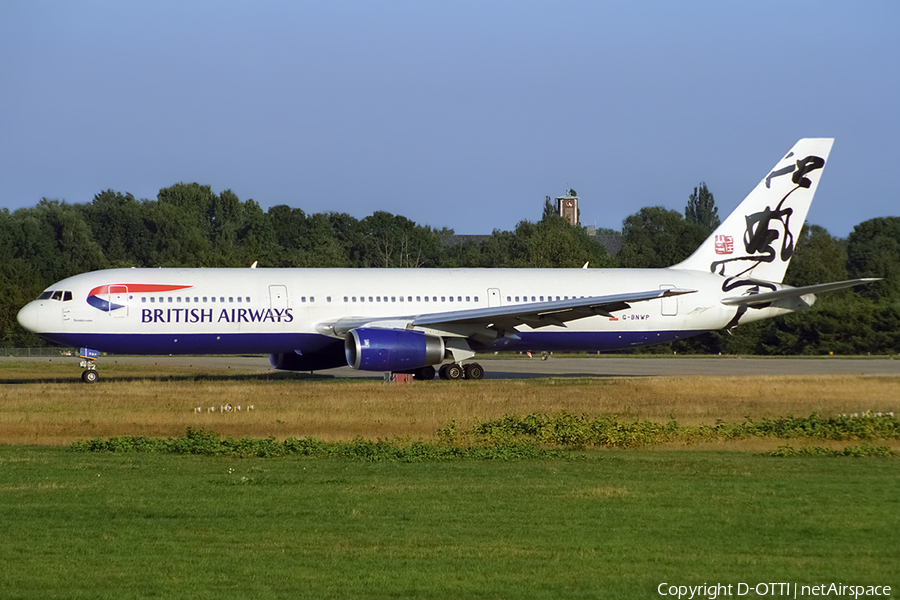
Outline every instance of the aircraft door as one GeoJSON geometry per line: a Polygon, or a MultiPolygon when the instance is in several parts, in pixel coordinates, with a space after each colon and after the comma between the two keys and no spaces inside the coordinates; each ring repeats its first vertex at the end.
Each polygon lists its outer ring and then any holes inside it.
{"type": "Polygon", "coordinates": [[[115,318],[123,318],[128,316],[129,307],[128,296],[128,288],[124,285],[109,285],[108,301],[111,315],[115,318]]]}
{"type": "Polygon", "coordinates": [[[270,308],[281,310],[288,308],[288,298],[286,286],[282,285],[269,285],[270,308]]]}
{"type": "Polygon", "coordinates": [[[496,307],[501,306],[501,301],[500,290],[497,288],[488,288],[487,293],[489,307],[496,307]]]}
{"type": "MultiPolygon", "coordinates": [[[[677,316],[678,312],[678,296],[674,296],[661,299],[661,312],[662,316],[677,316]]],[[[676,286],[669,284],[659,285],[659,290],[675,289],[676,286]]]]}

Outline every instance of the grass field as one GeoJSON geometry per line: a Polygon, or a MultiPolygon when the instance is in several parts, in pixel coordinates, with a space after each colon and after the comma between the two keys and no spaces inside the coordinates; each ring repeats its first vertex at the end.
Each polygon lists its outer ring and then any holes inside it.
{"type": "Polygon", "coordinates": [[[80,454],[61,448],[0,446],[0,515],[5,537],[0,549],[0,598],[652,598],[660,583],[678,584],[783,582],[900,585],[897,568],[900,551],[900,473],[896,459],[777,459],[739,452],[604,451],[572,456],[569,460],[479,461],[409,464],[320,459],[231,459],[151,455],[80,454]]]}
{"type": "MultiPolygon", "coordinates": [[[[106,366],[103,383],[90,387],[73,381],[71,364],[43,368],[8,361],[2,365],[0,393],[0,598],[658,598],[657,586],[781,582],[802,584],[889,585],[900,591],[900,458],[771,457],[760,454],[786,443],[776,438],[668,446],[650,449],[566,451],[561,459],[380,462],[333,458],[247,458],[74,452],[72,441],[119,436],[175,437],[191,426],[235,437],[436,440],[437,430],[454,421],[462,428],[510,415],[571,413],[696,424],[818,414],[900,411],[900,379],[891,377],[721,378],[654,378],[457,382],[429,382],[404,386],[367,382],[297,380],[293,377],[162,371],[106,366]],[[228,403],[243,409],[223,414],[217,408],[228,403]]],[[[878,442],[899,450],[895,439],[878,442]]]]}

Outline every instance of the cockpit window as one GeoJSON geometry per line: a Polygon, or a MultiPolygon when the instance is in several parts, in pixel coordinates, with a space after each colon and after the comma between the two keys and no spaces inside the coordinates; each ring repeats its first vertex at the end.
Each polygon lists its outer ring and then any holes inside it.
{"type": "Polygon", "coordinates": [[[45,300],[49,299],[66,302],[73,300],[73,293],[70,291],[55,291],[49,290],[41,293],[37,300],[45,300]]]}

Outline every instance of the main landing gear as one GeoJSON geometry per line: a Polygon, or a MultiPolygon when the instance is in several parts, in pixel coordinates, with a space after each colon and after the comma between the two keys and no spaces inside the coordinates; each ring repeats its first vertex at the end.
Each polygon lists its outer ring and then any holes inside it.
{"type": "Polygon", "coordinates": [[[79,351],[79,356],[81,359],[80,366],[85,369],[81,376],[82,381],[89,384],[96,383],[99,379],[99,375],[96,369],[96,362],[95,362],[99,355],[98,351],[85,348],[81,348],[79,351]]]}
{"type": "Polygon", "coordinates": [[[412,374],[415,380],[433,380],[436,374],[443,380],[458,380],[462,379],[471,380],[481,380],[484,376],[484,370],[480,364],[476,363],[471,363],[464,365],[457,363],[443,364],[437,372],[433,366],[426,366],[418,369],[402,372],[412,374]]]}
{"type": "Polygon", "coordinates": [[[456,363],[442,365],[439,370],[439,377],[444,380],[457,380],[461,379],[472,380],[481,380],[484,376],[484,370],[479,363],[471,363],[464,365],[456,363]]]}

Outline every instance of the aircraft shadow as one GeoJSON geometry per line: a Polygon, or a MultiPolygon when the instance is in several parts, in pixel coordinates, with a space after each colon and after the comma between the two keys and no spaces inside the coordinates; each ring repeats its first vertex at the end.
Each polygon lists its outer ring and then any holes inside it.
{"type": "MultiPolygon", "coordinates": [[[[326,375],[303,373],[262,373],[258,374],[212,375],[201,374],[189,375],[124,376],[108,375],[101,374],[99,383],[108,382],[134,382],[143,381],[162,382],[231,381],[254,382],[283,381],[332,381],[338,378],[332,375],[326,375]]],[[[0,385],[8,385],[43,383],[57,383],[61,384],[72,383],[82,384],[79,374],[71,377],[0,379],[0,385]]]]}

